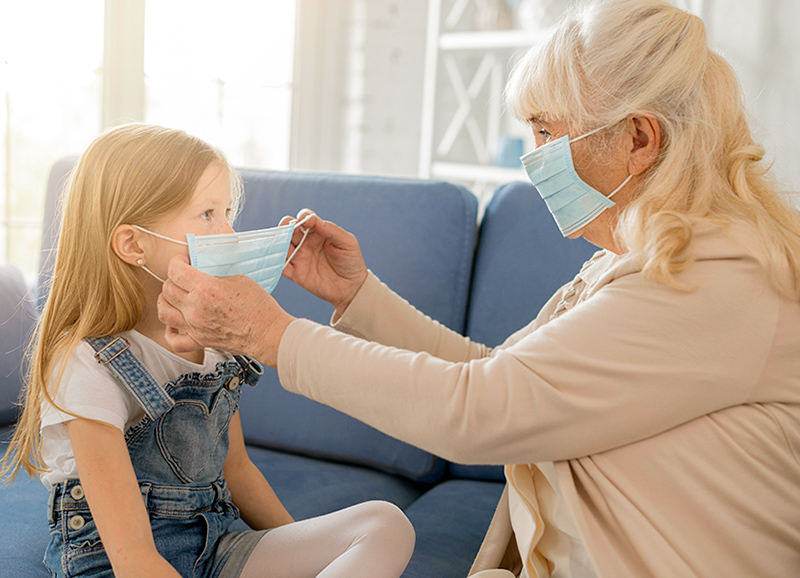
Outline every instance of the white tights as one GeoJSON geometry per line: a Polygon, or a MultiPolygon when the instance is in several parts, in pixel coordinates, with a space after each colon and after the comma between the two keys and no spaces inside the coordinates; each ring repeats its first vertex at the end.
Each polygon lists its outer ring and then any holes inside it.
{"type": "Polygon", "coordinates": [[[356,505],[333,513],[275,528],[262,537],[255,547],[239,578],[398,578],[404,570],[413,552],[415,540],[414,528],[399,508],[387,502],[373,501],[356,505]]]}

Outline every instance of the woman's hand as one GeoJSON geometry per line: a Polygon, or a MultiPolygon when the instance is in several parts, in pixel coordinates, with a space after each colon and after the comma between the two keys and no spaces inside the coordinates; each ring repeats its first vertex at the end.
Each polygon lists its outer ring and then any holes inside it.
{"type": "Polygon", "coordinates": [[[168,275],[158,299],[159,320],[167,326],[165,337],[170,347],[179,352],[194,351],[204,347],[211,347],[234,353],[249,355],[266,365],[276,367],[278,348],[284,332],[294,318],[283,310],[271,296],[258,283],[246,276],[214,277],[201,272],[190,266],[185,256],[176,256],[169,262],[168,275]]]}
{"type": "MultiPolygon", "coordinates": [[[[367,269],[356,237],[330,221],[324,221],[308,209],[304,209],[297,214],[298,222],[310,215],[310,219],[294,232],[289,253],[293,252],[305,234],[301,228],[308,231],[305,241],[283,271],[283,275],[316,296],[330,303],[340,316],[350,303],[367,277],[367,269]]],[[[287,216],[281,220],[281,225],[288,224],[292,218],[287,216]]]]}

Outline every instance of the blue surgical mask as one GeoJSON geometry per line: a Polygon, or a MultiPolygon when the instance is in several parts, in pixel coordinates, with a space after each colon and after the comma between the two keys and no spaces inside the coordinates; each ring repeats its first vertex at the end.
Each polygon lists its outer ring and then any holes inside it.
{"type": "MultiPolygon", "coordinates": [[[[188,246],[191,265],[204,273],[216,276],[227,276],[243,274],[258,282],[267,292],[272,293],[279,280],[283,270],[300,248],[306,237],[308,231],[304,231],[303,237],[288,259],[286,258],[294,231],[313,215],[309,215],[300,222],[293,221],[286,225],[259,230],[217,235],[200,235],[188,234],[185,242],[167,237],[137,226],[140,230],[166,240],[188,246]]],[[[160,281],[164,281],[143,265],[144,270],[160,281]]]]}
{"type": "Polygon", "coordinates": [[[584,227],[596,218],[604,211],[615,204],[610,198],[630,181],[632,174],[607,197],[581,180],[574,168],[570,144],[602,130],[605,126],[570,140],[568,134],[550,143],[545,144],[522,156],[520,160],[525,168],[530,180],[544,200],[563,236],[567,237],[584,227]]]}

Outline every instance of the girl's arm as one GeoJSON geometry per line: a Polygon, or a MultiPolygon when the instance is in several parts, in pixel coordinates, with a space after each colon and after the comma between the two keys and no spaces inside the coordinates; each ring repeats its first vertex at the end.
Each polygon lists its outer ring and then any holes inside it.
{"type": "Polygon", "coordinates": [[[115,427],[83,419],[74,419],[66,424],[85,496],[115,575],[119,578],[157,577],[162,578],[180,578],[179,574],[156,550],[149,519],[122,432],[115,427]]]}
{"type": "Polygon", "coordinates": [[[268,529],[287,524],[294,521],[260,471],[251,461],[246,450],[239,413],[238,410],[229,424],[229,451],[223,469],[226,481],[234,503],[240,511],[242,519],[253,529],[268,529]]]}

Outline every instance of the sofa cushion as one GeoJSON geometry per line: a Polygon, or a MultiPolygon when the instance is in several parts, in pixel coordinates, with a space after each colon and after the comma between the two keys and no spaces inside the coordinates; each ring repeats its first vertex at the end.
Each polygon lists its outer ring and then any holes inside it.
{"type": "Polygon", "coordinates": [[[466,480],[449,480],[435,486],[406,509],[406,514],[415,528],[417,539],[414,554],[401,578],[462,578],[466,576],[477,553],[490,523],[504,486],[503,483],[466,480]]]}
{"type": "Polygon", "coordinates": [[[528,183],[517,182],[504,185],[498,188],[487,207],[480,226],[479,241],[476,253],[466,333],[470,338],[490,346],[499,345],[510,335],[533,320],[547,300],[564,284],[570,281],[598,248],[581,238],[572,240],[562,236],[545,204],[533,186],[528,183]]]}
{"type": "Polygon", "coordinates": [[[368,468],[329,461],[257,447],[250,445],[248,451],[250,458],[264,475],[285,507],[295,519],[299,520],[329,513],[369,500],[383,500],[391,502],[404,509],[416,500],[427,486],[415,483],[407,479],[368,468]]]}
{"type": "Polygon", "coordinates": [[[447,473],[449,478],[460,479],[466,479],[505,482],[504,470],[502,466],[480,465],[466,465],[453,463],[449,463],[447,473]]]}
{"type": "MultiPolygon", "coordinates": [[[[313,209],[324,219],[333,221],[357,236],[368,266],[387,284],[422,311],[456,331],[463,332],[476,228],[477,202],[473,195],[461,187],[440,182],[372,177],[254,171],[243,171],[247,198],[236,227],[241,231],[276,225],[283,215],[296,215],[304,206],[313,209]]],[[[444,462],[427,453],[395,440],[339,412],[283,390],[279,385],[276,372],[268,370],[256,388],[243,392],[241,414],[246,439],[259,445],[371,466],[420,481],[433,482],[444,473],[444,462]]],[[[272,294],[289,313],[327,324],[333,309],[284,278],[272,294]]]]}
{"type": "Polygon", "coordinates": [[[0,548],[0,578],[46,578],[51,575],[42,562],[49,539],[47,516],[48,493],[38,480],[29,478],[22,472],[13,485],[0,487],[0,508],[11,524],[13,531],[3,532],[3,542],[0,548]]]}
{"type": "MultiPolygon", "coordinates": [[[[475,341],[494,347],[535,318],[541,308],[556,290],[575,276],[583,263],[597,251],[597,247],[582,239],[571,240],[562,236],[544,202],[531,184],[519,182],[503,185],[497,189],[487,206],[480,226],[479,241],[476,252],[467,322],[467,335],[475,341]]],[[[503,479],[502,467],[466,466],[451,464],[449,474],[454,477],[481,479],[503,479]]]]}
{"type": "Polygon", "coordinates": [[[21,375],[21,366],[36,318],[34,309],[28,297],[26,284],[20,271],[12,265],[0,265],[0,353],[0,422],[0,426],[12,423],[17,418],[19,398],[22,384],[21,375]]]}
{"type": "MultiPolygon", "coordinates": [[[[48,493],[38,479],[30,479],[25,472],[21,472],[11,486],[0,482],[0,510],[9,522],[6,526],[6,531],[0,533],[0,578],[46,578],[51,575],[42,562],[49,539],[47,509],[48,493]]],[[[12,434],[11,428],[0,428],[0,453],[4,454],[12,434]]]]}

